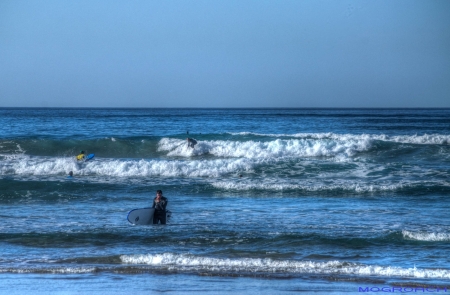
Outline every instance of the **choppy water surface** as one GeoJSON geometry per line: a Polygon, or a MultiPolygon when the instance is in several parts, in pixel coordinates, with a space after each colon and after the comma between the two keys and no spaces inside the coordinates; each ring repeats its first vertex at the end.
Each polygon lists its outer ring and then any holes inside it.
{"type": "Polygon", "coordinates": [[[0,269],[2,280],[0,291],[73,292],[119,293],[129,289],[135,293],[156,291],[212,294],[257,292],[262,294],[295,293],[300,291],[357,292],[359,287],[428,286],[450,286],[450,110],[293,109],[0,109],[0,214],[3,219],[0,229],[0,269]],[[133,226],[125,220],[130,209],[149,206],[157,188],[163,190],[173,214],[167,226],[133,226]],[[97,155],[92,162],[77,163],[74,158],[80,149],[97,155]],[[187,148],[187,135],[199,141],[194,149],[187,148]],[[75,172],[72,180],[65,178],[69,171],[75,172]]]}

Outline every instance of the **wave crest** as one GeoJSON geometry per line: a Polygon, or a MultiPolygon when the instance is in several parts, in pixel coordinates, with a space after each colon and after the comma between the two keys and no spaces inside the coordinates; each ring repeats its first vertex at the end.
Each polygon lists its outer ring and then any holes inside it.
{"type": "Polygon", "coordinates": [[[298,157],[324,157],[345,156],[350,157],[370,149],[372,145],[370,140],[364,139],[332,140],[326,139],[305,139],[278,139],[266,142],[260,141],[227,141],[221,140],[203,141],[199,141],[194,149],[188,147],[183,140],[168,138],[162,138],[158,144],[158,151],[168,152],[168,156],[188,157],[209,154],[217,157],[236,158],[263,158],[298,157]]]}
{"type": "Polygon", "coordinates": [[[415,232],[404,230],[402,232],[403,237],[406,239],[421,241],[428,241],[432,242],[441,241],[450,241],[450,234],[448,233],[438,233],[430,232],[432,233],[426,232],[415,232]]]}
{"type": "Polygon", "coordinates": [[[353,134],[318,133],[307,133],[285,134],[265,134],[246,132],[241,132],[239,133],[230,133],[233,135],[242,135],[247,136],[249,135],[267,137],[286,137],[308,139],[314,139],[318,140],[323,139],[328,139],[340,141],[350,141],[348,140],[359,141],[363,140],[372,141],[377,140],[382,141],[398,143],[421,144],[433,144],[435,145],[450,144],[450,135],[437,134],[409,135],[397,135],[375,134],[363,134],[359,135],[353,134]]]}
{"type": "Polygon", "coordinates": [[[429,278],[450,279],[450,270],[444,269],[429,269],[405,268],[390,266],[366,265],[346,262],[334,261],[322,262],[266,259],[247,258],[239,259],[225,259],[195,256],[190,254],[181,254],[165,253],[163,254],[129,255],[121,255],[121,261],[125,264],[141,264],[155,266],[159,266],[182,270],[192,269],[205,271],[222,272],[245,272],[296,273],[319,274],[337,274],[367,276],[401,277],[422,278],[429,278]]]}
{"type": "Polygon", "coordinates": [[[11,159],[0,162],[0,175],[9,175],[13,174],[22,175],[64,175],[73,170],[76,176],[83,175],[94,175],[120,177],[144,177],[148,176],[179,177],[217,177],[222,175],[239,171],[248,171],[252,169],[255,164],[245,159],[224,159],[185,161],[177,160],[123,160],[99,159],[84,163],[78,163],[72,158],[61,158],[33,157],[25,156],[17,156],[11,159]]]}

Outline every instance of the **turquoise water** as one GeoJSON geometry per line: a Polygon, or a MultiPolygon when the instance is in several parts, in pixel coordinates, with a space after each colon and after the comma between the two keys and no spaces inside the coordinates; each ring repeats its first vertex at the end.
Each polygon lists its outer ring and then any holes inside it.
{"type": "Polygon", "coordinates": [[[359,287],[450,286],[450,199],[450,109],[70,109],[4,109],[0,111],[0,214],[4,221],[0,227],[0,270],[2,277],[1,292],[7,292],[123,293],[131,290],[135,293],[255,293],[268,294],[307,291],[330,293],[358,292],[359,287]],[[125,219],[130,210],[149,206],[157,189],[163,190],[173,214],[167,226],[133,226],[125,219]],[[93,161],[78,164],[73,157],[81,150],[97,154],[93,161]],[[199,142],[194,149],[187,148],[186,136],[194,138],[199,142]],[[74,172],[74,179],[65,178],[70,170],[74,172]]]}

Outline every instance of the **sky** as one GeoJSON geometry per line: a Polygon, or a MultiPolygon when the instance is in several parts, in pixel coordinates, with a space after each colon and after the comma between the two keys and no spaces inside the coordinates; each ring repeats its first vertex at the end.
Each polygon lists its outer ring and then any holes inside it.
{"type": "Polygon", "coordinates": [[[337,0],[205,0],[141,0],[119,1],[109,0],[45,1],[1,0],[0,5],[0,107],[85,107],[252,108],[357,108],[450,107],[450,0],[353,0],[349,1],[337,0]]]}

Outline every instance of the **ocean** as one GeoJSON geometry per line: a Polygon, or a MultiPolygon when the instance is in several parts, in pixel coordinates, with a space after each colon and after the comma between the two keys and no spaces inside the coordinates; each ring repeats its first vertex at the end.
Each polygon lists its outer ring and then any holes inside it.
{"type": "Polygon", "coordinates": [[[415,292],[450,292],[450,109],[102,109],[0,108],[0,215],[3,221],[0,226],[0,294],[87,294],[261,294],[415,292]],[[134,226],[125,219],[130,209],[150,207],[158,189],[169,199],[168,208],[172,213],[167,225],[134,226]],[[78,163],[74,158],[82,150],[96,155],[92,161],[78,163]],[[188,148],[186,137],[197,139],[195,148],[188,148]],[[70,170],[75,177],[66,178],[70,170]]]}

